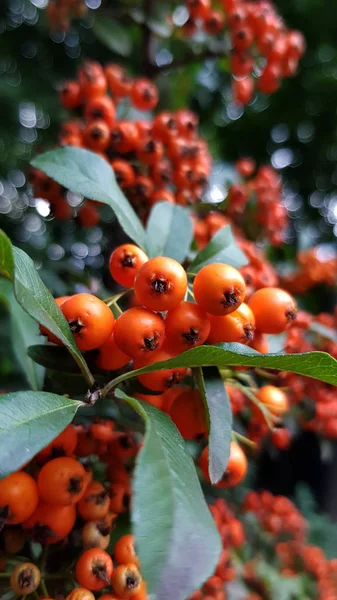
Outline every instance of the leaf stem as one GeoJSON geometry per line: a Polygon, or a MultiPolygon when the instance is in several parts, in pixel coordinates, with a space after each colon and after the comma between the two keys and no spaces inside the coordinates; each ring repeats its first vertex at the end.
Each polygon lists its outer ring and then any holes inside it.
{"type": "Polygon", "coordinates": [[[238,440],[252,448],[256,448],[256,443],[251,440],[245,436],[244,436],[237,432],[233,430],[232,431],[232,438],[234,438],[234,441],[238,440]]]}
{"type": "Polygon", "coordinates": [[[267,407],[262,403],[257,398],[254,391],[248,388],[236,380],[228,380],[228,383],[240,391],[249,398],[250,401],[257,406],[262,413],[269,428],[272,429],[274,428],[274,421],[277,421],[277,417],[271,414],[267,407]]]}
{"type": "Polygon", "coordinates": [[[114,303],[118,301],[121,298],[128,292],[129,292],[129,289],[128,289],[121,292],[119,293],[106,298],[102,301],[105,303],[109,306],[109,305],[114,303]]]}
{"type": "Polygon", "coordinates": [[[48,598],[50,597],[45,583],[44,578],[41,578],[40,582],[40,586],[42,594],[44,598],[48,598]]]}
{"type": "Polygon", "coordinates": [[[191,288],[190,287],[189,285],[187,289],[188,294],[192,297],[193,300],[195,300],[195,297],[193,292],[191,288]]]}
{"type": "Polygon", "coordinates": [[[73,353],[70,349],[72,355],[74,359],[78,365],[84,377],[90,388],[94,387],[95,380],[83,356],[79,357],[77,353],[73,353]]]}

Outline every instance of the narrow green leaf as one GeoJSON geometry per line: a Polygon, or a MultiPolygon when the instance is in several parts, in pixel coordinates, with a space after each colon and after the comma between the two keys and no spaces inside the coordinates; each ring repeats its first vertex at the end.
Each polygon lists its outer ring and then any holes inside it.
{"type": "Polygon", "coordinates": [[[35,343],[40,343],[43,349],[43,338],[40,334],[39,327],[36,321],[27,314],[16,300],[12,283],[6,279],[0,278],[0,296],[4,301],[10,314],[11,334],[11,340],[14,353],[26,377],[31,389],[37,391],[43,388],[45,370],[40,365],[36,365],[28,355],[27,350],[28,346],[35,343]]]}
{"type": "Polygon", "coordinates": [[[70,423],[81,403],[64,397],[49,393],[43,392],[26,391],[6,394],[0,396],[0,410],[1,414],[0,431],[0,479],[17,470],[56,437],[70,423]]]}
{"type": "Polygon", "coordinates": [[[156,363],[131,372],[123,377],[126,379],[141,374],[163,369],[179,367],[234,366],[260,367],[266,369],[281,370],[307,376],[337,386],[337,361],[327,353],[318,351],[298,354],[261,354],[253,349],[238,343],[223,343],[211,346],[206,345],[191,349],[172,359],[156,363]]]}
{"type": "Polygon", "coordinates": [[[189,271],[196,273],[203,267],[208,264],[215,263],[221,263],[228,264],[238,269],[248,264],[248,260],[242,250],[237,246],[232,233],[231,227],[227,225],[217,231],[209,243],[195,257],[189,267],[189,271]]]}
{"type": "Polygon", "coordinates": [[[232,426],[232,415],[230,403],[224,383],[218,373],[214,373],[212,369],[205,369],[197,368],[196,373],[199,390],[202,396],[208,414],[209,432],[209,475],[212,483],[215,484],[221,479],[226,469],[229,458],[232,426]]]}
{"type": "Polygon", "coordinates": [[[132,41],[130,36],[128,33],[128,29],[120,25],[118,21],[105,16],[103,17],[96,17],[94,22],[93,31],[98,40],[108,48],[119,55],[126,57],[131,55],[132,49],[132,41]]]}
{"type": "Polygon", "coordinates": [[[173,423],[165,414],[149,404],[127,396],[120,390],[116,390],[116,396],[126,401],[145,420],[146,432],[144,444],[138,456],[136,469],[133,482],[132,522],[143,574],[148,586],[149,594],[159,600],[170,598],[177,600],[184,600],[214,572],[221,550],[221,541],[203,496],[192,459],[186,448],[183,440],[173,423]]]}
{"type": "Polygon", "coordinates": [[[72,147],[64,147],[50,151],[33,158],[31,164],[65,187],[73,192],[95,201],[99,201],[110,206],[113,210],[122,228],[128,236],[140,246],[145,247],[145,231],[138,217],[118,185],[112,168],[106,161],[95,153],[85,149],[72,147]]]}
{"type": "Polygon", "coordinates": [[[48,369],[62,372],[70,374],[79,374],[80,370],[77,364],[64,347],[60,346],[35,344],[37,345],[30,345],[27,350],[28,356],[36,363],[43,366],[48,369]]]}
{"type": "Polygon", "coordinates": [[[20,249],[13,247],[9,239],[0,229],[0,250],[6,248],[0,256],[1,275],[5,275],[6,272],[11,273],[11,279],[14,284],[14,290],[17,301],[31,317],[44,326],[58,338],[70,352],[85,375],[89,373],[85,360],[76,345],[69,326],[60,309],[56,304],[54,299],[42,281],[35,267],[33,262],[27,254],[20,249]],[[15,265],[15,273],[10,271],[11,259],[15,265]]]}
{"type": "Polygon", "coordinates": [[[193,236],[193,224],[188,210],[178,205],[173,205],[167,202],[160,202],[155,204],[151,211],[147,225],[147,247],[150,257],[159,256],[165,256],[176,260],[182,263],[187,255],[193,236]]]}

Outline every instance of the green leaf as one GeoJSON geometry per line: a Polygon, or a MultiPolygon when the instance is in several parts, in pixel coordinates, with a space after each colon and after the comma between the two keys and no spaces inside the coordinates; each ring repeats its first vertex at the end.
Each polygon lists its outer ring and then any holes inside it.
{"type": "Polygon", "coordinates": [[[230,403],[224,383],[218,374],[211,371],[210,376],[207,376],[207,368],[203,372],[201,368],[196,368],[196,374],[199,390],[203,398],[208,417],[209,443],[209,474],[212,484],[217,483],[222,477],[226,469],[229,458],[232,426],[232,415],[230,403]]]}
{"type": "Polygon", "coordinates": [[[127,396],[120,390],[116,390],[116,396],[126,401],[145,420],[146,432],[144,444],[138,456],[133,483],[132,521],[134,534],[137,541],[137,550],[142,566],[142,573],[147,583],[149,594],[159,600],[170,598],[177,600],[185,600],[214,572],[221,550],[221,542],[213,520],[204,499],[192,459],[186,448],[183,440],[173,423],[165,414],[149,404],[127,396]]]}
{"type": "Polygon", "coordinates": [[[211,346],[206,345],[191,349],[174,358],[156,363],[131,372],[123,376],[124,380],[141,374],[163,369],[179,367],[232,366],[245,366],[286,371],[310,377],[337,386],[337,361],[327,353],[317,351],[298,354],[261,354],[253,349],[238,343],[223,343],[211,346]]]}
{"type": "Polygon", "coordinates": [[[118,54],[125,57],[130,56],[132,49],[132,42],[127,29],[119,24],[117,20],[105,17],[96,17],[94,22],[93,31],[98,40],[108,48],[118,54]]]}
{"type": "Polygon", "coordinates": [[[231,227],[227,225],[217,231],[209,243],[195,257],[189,267],[189,271],[196,273],[203,267],[208,264],[215,263],[222,263],[230,265],[238,269],[248,264],[248,260],[242,250],[237,246],[232,233],[231,227]]]}
{"type": "MultiPolygon", "coordinates": [[[[27,349],[30,345],[38,342],[42,345],[43,339],[40,333],[38,323],[26,313],[17,301],[14,295],[13,285],[9,280],[0,278],[0,298],[3,298],[10,314],[11,334],[11,340],[14,353],[26,377],[31,389],[37,391],[43,388],[45,370],[40,366],[35,364],[27,354],[27,349]]],[[[41,345],[42,349],[45,346],[41,345]]]]}
{"type": "Polygon", "coordinates": [[[188,210],[178,205],[173,205],[167,202],[160,202],[155,204],[151,211],[148,221],[146,233],[147,237],[147,247],[150,257],[159,256],[165,256],[176,260],[182,263],[187,255],[193,236],[193,224],[188,210]]]}
{"type": "Polygon", "coordinates": [[[140,246],[145,247],[145,231],[138,217],[118,185],[112,168],[106,161],[95,153],[85,149],[72,147],[65,147],[47,152],[32,159],[31,164],[68,189],[87,198],[104,203],[112,208],[122,228],[128,236],[140,246]]]}
{"type": "Polygon", "coordinates": [[[49,443],[70,423],[81,403],[64,397],[49,393],[43,392],[26,391],[6,394],[0,396],[0,410],[1,414],[0,431],[0,454],[1,458],[0,469],[0,479],[6,476],[18,469],[49,443]]]}
{"type": "Polygon", "coordinates": [[[28,356],[36,363],[43,366],[48,369],[62,372],[70,374],[81,374],[77,364],[69,354],[65,348],[60,346],[44,345],[36,344],[38,345],[30,345],[27,350],[28,356]]]}
{"type": "Polygon", "coordinates": [[[11,242],[4,232],[0,230],[0,257],[1,275],[8,273],[11,280],[14,284],[14,290],[17,301],[31,317],[44,326],[58,338],[70,352],[76,361],[84,375],[88,373],[88,368],[84,359],[76,345],[69,326],[61,311],[47,288],[42,281],[35,267],[33,262],[27,254],[20,249],[12,246],[11,242]],[[13,267],[13,263],[15,266],[15,274],[13,267]]]}

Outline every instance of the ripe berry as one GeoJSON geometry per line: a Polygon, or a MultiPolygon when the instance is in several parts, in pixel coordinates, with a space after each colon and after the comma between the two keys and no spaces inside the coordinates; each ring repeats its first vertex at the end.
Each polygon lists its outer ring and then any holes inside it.
{"type": "Polygon", "coordinates": [[[76,564],[75,571],[75,575],[77,580],[80,585],[92,591],[98,591],[110,585],[113,568],[112,558],[104,550],[97,548],[93,548],[87,550],[81,555],[76,564]]]}
{"type": "Polygon", "coordinates": [[[32,540],[42,544],[52,544],[56,543],[67,536],[73,529],[76,519],[76,509],[75,505],[63,506],[56,506],[41,503],[30,517],[23,524],[23,528],[28,531],[32,540]]]}
{"type": "Polygon", "coordinates": [[[81,91],[79,83],[75,81],[67,81],[63,86],[59,94],[59,98],[60,102],[63,107],[71,110],[80,106],[81,102],[81,91]]]}
{"type": "Polygon", "coordinates": [[[102,96],[93,98],[87,102],[85,107],[84,114],[85,119],[89,121],[97,121],[97,120],[105,122],[110,129],[113,125],[116,118],[116,111],[114,103],[109,96],[102,96]]]}
{"type": "Polygon", "coordinates": [[[291,443],[291,434],[289,430],[283,427],[273,429],[271,436],[271,439],[274,446],[280,450],[284,450],[288,449],[291,443]]]}
{"type": "Polygon", "coordinates": [[[109,307],[96,297],[90,294],[81,293],[73,296],[63,304],[61,308],[63,313],[69,324],[79,350],[86,351],[101,347],[109,338],[112,332],[114,324],[114,317],[109,307]]]}
{"type": "Polygon", "coordinates": [[[215,10],[210,10],[205,20],[204,25],[205,31],[210,35],[218,35],[222,30],[224,26],[224,17],[219,11],[215,10]]]}
{"type": "Polygon", "coordinates": [[[219,316],[227,315],[234,311],[238,308],[245,298],[246,286],[243,278],[239,272],[234,268],[228,265],[219,263],[215,263],[203,267],[196,276],[194,282],[193,289],[196,301],[202,308],[206,312],[212,315],[219,316]]]}
{"type": "Polygon", "coordinates": [[[84,494],[78,504],[78,513],[84,521],[88,521],[101,519],[108,513],[110,505],[110,500],[108,492],[104,486],[99,481],[93,481],[87,488],[84,494]]]}
{"type": "Polygon", "coordinates": [[[109,88],[113,96],[118,98],[128,96],[130,95],[132,87],[132,83],[131,79],[127,76],[123,68],[117,65],[111,64],[106,66],[104,70],[107,80],[109,88]]]}
{"type": "Polygon", "coordinates": [[[182,391],[174,400],[170,409],[169,414],[172,420],[179,430],[184,439],[199,439],[207,433],[207,429],[205,417],[205,411],[200,392],[197,390],[189,390],[187,391],[182,391]]]}
{"type": "Polygon", "coordinates": [[[105,550],[109,546],[110,540],[110,530],[108,526],[102,521],[87,521],[82,529],[81,536],[83,544],[86,549],[91,548],[99,548],[105,550]]]}
{"type": "Polygon", "coordinates": [[[37,482],[39,490],[39,494],[42,501],[52,505],[62,506],[66,506],[77,503],[84,494],[86,487],[85,469],[79,461],[69,457],[61,457],[52,460],[45,464],[39,473],[37,482]]]}
{"type": "Polygon", "coordinates": [[[93,595],[91,591],[81,587],[77,587],[70,592],[66,598],[66,600],[95,600],[95,596],[93,595]]]}
{"type": "Polygon", "coordinates": [[[126,121],[120,121],[114,125],[111,131],[109,147],[108,146],[107,153],[109,157],[110,148],[114,154],[116,151],[122,154],[128,153],[137,149],[139,142],[139,133],[137,127],[134,122],[126,121]]]}
{"type": "Polygon", "coordinates": [[[259,332],[269,334],[277,334],[282,333],[291,322],[296,318],[297,308],[294,299],[283,289],[269,287],[271,288],[261,288],[254,293],[249,300],[248,304],[254,314],[256,327],[259,332]]]}
{"type": "Polygon", "coordinates": [[[44,463],[51,459],[56,458],[62,456],[72,456],[75,450],[77,442],[77,432],[75,426],[70,423],[55,439],[42,450],[38,453],[37,458],[38,462],[44,463]]]}
{"type": "MultiPolygon", "coordinates": [[[[186,372],[186,368],[179,367],[181,368],[164,369],[144,374],[137,377],[140,382],[146,387],[151,390],[161,392],[171,387],[182,380],[186,372]]],[[[145,355],[140,358],[135,359],[134,364],[135,369],[150,365],[173,358],[176,355],[163,347],[155,352],[145,355]]]]}
{"type": "Polygon", "coordinates": [[[161,142],[153,139],[145,140],[141,142],[137,150],[137,156],[139,160],[147,165],[151,165],[155,164],[160,161],[163,155],[163,146],[161,142]]]}
{"type": "Polygon", "coordinates": [[[114,556],[116,560],[119,564],[133,564],[139,567],[139,560],[136,554],[135,547],[135,540],[134,536],[130,534],[126,534],[118,539],[115,546],[114,552],[114,556]]]}
{"type": "Polygon", "coordinates": [[[126,599],[133,598],[138,592],[141,586],[142,578],[138,569],[136,565],[132,564],[126,564],[120,565],[116,567],[112,574],[111,583],[113,589],[117,596],[126,599]]]}
{"type": "Polygon", "coordinates": [[[99,368],[103,370],[116,370],[121,368],[129,363],[131,359],[131,357],[127,355],[120,349],[115,340],[114,331],[113,331],[110,337],[105,344],[98,349],[98,356],[96,360],[96,363],[99,368]]]}
{"type": "Polygon", "coordinates": [[[169,140],[171,136],[177,135],[177,123],[175,118],[173,114],[169,112],[162,112],[155,117],[153,122],[152,131],[153,138],[160,141],[165,143],[169,140]]]}
{"type": "Polygon", "coordinates": [[[117,182],[122,189],[129,187],[134,184],[135,178],[135,172],[132,166],[128,161],[121,159],[115,159],[111,161],[111,165],[114,171],[116,178],[117,182]]]}
{"type": "Polygon", "coordinates": [[[124,312],[116,321],[114,330],[115,340],[121,350],[133,358],[140,357],[145,354],[158,350],[164,343],[165,325],[161,316],[147,309],[135,307],[124,312]]]}
{"type": "Polygon", "coordinates": [[[132,287],[133,285],[136,274],[142,265],[148,261],[147,255],[138,247],[132,244],[124,244],[117,247],[112,253],[109,260],[109,268],[111,275],[116,282],[125,287],[132,287]]]}
{"type": "Polygon", "coordinates": [[[86,147],[97,152],[104,151],[107,147],[109,143],[110,139],[110,131],[109,127],[105,121],[96,119],[88,123],[83,131],[83,135],[84,143],[86,147]]]}
{"type": "Polygon", "coordinates": [[[179,353],[202,344],[206,341],[210,331],[210,321],[204,310],[196,304],[191,302],[182,302],[177,306],[168,312],[165,321],[165,329],[167,338],[171,346],[179,353]]]}
{"type": "Polygon", "coordinates": [[[140,110],[147,111],[152,110],[157,105],[158,101],[158,92],[156,86],[150,81],[146,79],[137,79],[134,83],[132,87],[131,94],[131,101],[134,107],[140,110]]]}
{"type": "MultiPolygon", "coordinates": [[[[48,337],[48,341],[52,342],[56,344],[60,344],[60,343],[59,339],[46,328],[44,326],[40,325],[40,331],[41,335],[44,335],[48,337]]],[[[72,297],[70,296],[61,296],[63,297],[55,298],[55,302],[60,309],[62,305],[63,305],[65,301],[72,297]]]]}
{"type": "Polygon", "coordinates": [[[28,474],[22,471],[19,471],[8,476],[0,481],[0,526],[7,524],[11,525],[21,523],[31,516],[37,507],[39,498],[37,485],[34,479],[28,474]]]}
{"type": "Polygon", "coordinates": [[[16,594],[25,596],[33,593],[38,588],[40,581],[41,576],[40,571],[33,563],[26,562],[20,564],[16,566],[11,574],[10,579],[10,584],[11,588],[16,594]]]}
{"type": "Polygon", "coordinates": [[[209,15],[211,4],[210,0],[186,0],[186,6],[192,18],[196,18],[205,19],[209,15]]]}
{"type": "Polygon", "coordinates": [[[221,317],[210,316],[210,333],[208,337],[208,342],[211,344],[215,344],[223,342],[230,343],[235,342],[247,344],[253,340],[255,329],[255,323],[254,314],[247,304],[242,303],[237,310],[225,316],[221,317]]]}
{"type": "MultiPolygon", "coordinates": [[[[230,455],[226,470],[222,478],[215,486],[221,488],[226,488],[235,486],[243,480],[247,472],[247,468],[248,468],[246,456],[240,447],[236,442],[231,442],[230,447],[230,455]]],[[[208,471],[208,446],[206,446],[200,457],[200,467],[206,480],[210,482],[208,471]]]]}
{"type": "Polygon", "coordinates": [[[183,300],[187,287],[187,278],[185,270],[178,262],[173,259],[162,257],[156,257],[147,261],[139,270],[136,275],[134,282],[134,290],[138,302],[151,309],[157,311],[164,311],[172,309],[183,300]]]}
{"type": "MultiPolygon", "coordinates": [[[[268,408],[269,412],[276,416],[282,416],[288,410],[289,406],[288,399],[285,393],[280,389],[274,386],[270,385],[265,385],[260,388],[256,393],[257,398],[262,404],[268,408]]],[[[254,404],[252,408],[254,416],[260,420],[264,420],[263,414],[257,406],[254,404]]]]}
{"type": "Polygon", "coordinates": [[[239,79],[234,80],[232,84],[232,93],[234,102],[238,104],[247,105],[253,97],[254,89],[254,82],[252,77],[246,76],[246,77],[239,79]]]}

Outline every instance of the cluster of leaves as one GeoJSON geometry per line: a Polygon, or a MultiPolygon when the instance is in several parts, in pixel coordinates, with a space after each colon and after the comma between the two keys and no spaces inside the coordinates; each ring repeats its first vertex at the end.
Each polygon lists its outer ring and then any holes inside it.
{"type": "MultiPolygon", "coordinates": [[[[229,453],[231,422],[229,404],[221,378],[207,371],[207,367],[244,366],[291,371],[337,385],[337,363],[330,355],[319,352],[295,355],[277,354],[261,354],[241,344],[220,344],[192,349],[172,359],[123,374],[106,384],[101,392],[102,397],[112,394],[120,401],[126,403],[137,412],[145,424],[146,432],[143,447],[138,459],[134,479],[134,497],[132,509],[132,520],[143,571],[150,593],[157,592],[156,599],[164,598],[167,586],[174,587],[176,598],[184,598],[194,591],[214,569],[220,552],[220,540],[204,499],[192,459],[179,433],[169,418],[155,408],[126,394],[121,388],[123,383],[137,375],[165,368],[187,366],[195,369],[198,384],[204,400],[209,428],[210,463],[209,468],[211,480],[216,483],[225,471],[229,453]],[[180,559],[183,554],[185,558],[183,566],[180,559]]],[[[68,324],[39,275],[32,261],[26,253],[12,245],[8,237],[2,231],[0,238],[0,291],[8,305],[14,329],[15,351],[32,390],[2,395],[1,400],[2,418],[0,428],[1,476],[10,473],[23,465],[70,423],[76,412],[86,412],[85,398],[74,399],[44,391],[44,368],[63,371],[61,356],[67,350],[71,355],[70,372],[80,371],[89,388],[93,389],[95,380],[84,357],[77,348],[68,324]],[[65,348],[41,347],[39,323],[59,338],[65,348]]],[[[33,165],[72,191],[111,207],[125,233],[152,256],[164,254],[182,262],[189,255],[194,273],[210,262],[225,262],[237,267],[245,265],[245,257],[235,245],[229,228],[223,228],[200,253],[189,254],[192,237],[191,220],[187,209],[162,203],[153,208],[146,231],[118,187],[111,167],[97,155],[82,149],[65,148],[49,152],[34,159],[33,165]]]]}

